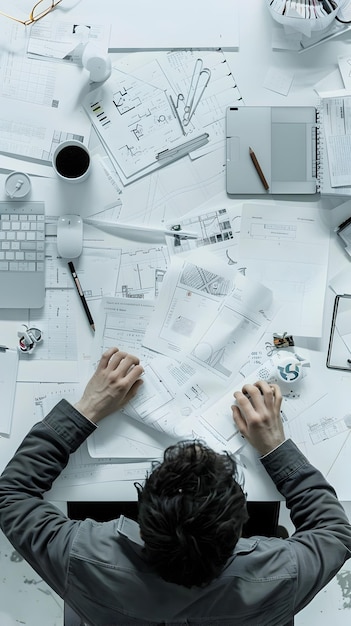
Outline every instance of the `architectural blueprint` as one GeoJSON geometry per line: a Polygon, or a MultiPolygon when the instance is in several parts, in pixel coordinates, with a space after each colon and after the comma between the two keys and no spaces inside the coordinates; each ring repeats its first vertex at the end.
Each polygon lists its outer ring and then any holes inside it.
{"type": "Polygon", "coordinates": [[[165,275],[169,262],[169,257],[167,247],[163,245],[155,246],[121,250],[120,264],[116,282],[115,296],[127,298],[142,298],[153,299],[157,297],[165,275]]]}
{"type": "Polygon", "coordinates": [[[205,155],[199,159],[192,161],[188,159],[180,159],[146,176],[123,188],[122,201],[120,216],[120,222],[151,226],[157,224],[166,227],[170,224],[176,223],[196,207],[200,207],[213,198],[221,197],[220,208],[226,205],[227,199],[224,195],[225,181],[225,168],[221,156],[223,150],[219,149],[205,155]]]}
{"type": "MultiPolygon", "coordinates": [[[[165,91],[164,76],[156,61],[151,61],[152,68],[151,72],[153,83],[148,83],[148,71],[145,78],[141,79],[133,75],[129,75],[115,67],[109,80],[104,86],[90,92],[84,101],[85,108],[95,128],[114,162],[119,169],[123,181],[131,182],[132,177],[143,175],[149,172],[150,165],[156,168],[161,165],[157,160],[157,155],[165,150],[185,144],[184,136],[176,118],[172,113],[170,103],[165,91]]],[[[197,136],[201,134],[191,125],[186,134],[190,138],[193,132],[197,132],[197,136]]]]}
{"type": "Polygon", "coordinates": [[[216,149],[217,145],[223,143],[225,106],[241,100],[241,96],[221,51],[210,52],[206,51],[197,52],[181,50],[172,52],[156,53],[153,59],[143,53],[128,55],[115,64],[110,79],[87,95],[83,103],[93,125],[114,162],[124,184],[129,183],[188,153],[198,157],[216,149]],[[197,140],[205,134],[209,136],[201,142],[203,147],[196,145],[197,140]],[[164,152],[174,150],[175,154],[168,159],[164,152]],[[185,152],[179,151],[182,146],[189,146],[185,152]]]}

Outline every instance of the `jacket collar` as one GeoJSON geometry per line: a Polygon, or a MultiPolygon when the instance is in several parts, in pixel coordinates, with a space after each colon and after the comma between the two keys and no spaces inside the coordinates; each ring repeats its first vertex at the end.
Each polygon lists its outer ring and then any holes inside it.
{"type": "Polygon", "coordinates": [[[140,548],[144,548],[144,543],[140,535],[140,528],[138,524],[134,521],[121,515],[117,522],[117,533],[124,538],[128,540],[140,548]]]}

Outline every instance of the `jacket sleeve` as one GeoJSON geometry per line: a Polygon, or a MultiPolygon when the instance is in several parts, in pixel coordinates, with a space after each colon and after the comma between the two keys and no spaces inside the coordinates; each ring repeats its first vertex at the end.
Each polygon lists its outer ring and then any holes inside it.
{"type": "Polygon", "coordinates": [[[333,577],[347,559],[351,557],[351,526],[344,510],[337,498],[335,491],[319,471],[312,466],[291,440],[287,440],[284,444],[265,457],[261,461],[285,499],[295,528],[294,534],[288,540],[297,569],[296,596],[294,600],[295,613],[302,609],[333,577]]]}
{"type": "Polygon", "coordinates": [[[71,406],[68,402],[62,399],[52,410],[45,419],[34,426],[27,435],[0,477],[0,527],[14,547],[35,570],[61,597],[65,594],[70,548],[79,526],[79,522],[70,520],[57,508],[42,497],[50,489],[53,482],[65,467],[70,456],[96,427],[71,406]]]}

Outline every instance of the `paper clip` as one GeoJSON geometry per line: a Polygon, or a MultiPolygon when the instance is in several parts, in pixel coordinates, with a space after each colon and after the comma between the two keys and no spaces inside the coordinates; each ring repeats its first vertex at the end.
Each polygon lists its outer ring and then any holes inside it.
{"type": "Polygon", "coordinates": [[[188,94],[185,101],[184,94],[180,93],[177,96],[177,100],[172,107],[183,130],[183,126],[188,126],[189,123],[196,110],[199,103],[211,77],[211,71],[207,67],[203,67],[202,59],[197,59],[195,65],[191,79],[188,94]],[[178,110],[180,102],[185,102],[183,116],[181,121],[178,110]]]}
{"type": "Polygon", "coordinates": [[[31,353],[34,349],[37,343],[39,343],[42,339],[42,331],[37,328],[28,328],[28,325],[23,324],[25,331],[21,332],[20,330],[17,334],[19,338],[19,343],[18,347],[20,352],[27,353],[31,353]]]}
{"type": "Polygon", "coordinates": [[[181,95],[182,97],[182,94],[179,94],[177,100],[177,104],[175,104],[173,99],[171,94],[170,96],[169,94],[169,98],[171,105],[171,106],[173,113],[177,120],[181,128],[182,132],[185,137],[186,133],[183,127],[183,125],[178,112],[178,102],[181,95]]]}
{"type": "MultiPolygon", "coordinates": [[[[184,126],[188,125],[197,108],[198,105],[209,82],[211,75],[211,71],[207,68],[203,68],[203,61],[199,57],[196,61],[192,76],[190,85],[185,104],[182,122],[184,126]]],[[[176,107],[177,109],[180,101],[184,100],[183,94],[178,94],[176,107]]]]}

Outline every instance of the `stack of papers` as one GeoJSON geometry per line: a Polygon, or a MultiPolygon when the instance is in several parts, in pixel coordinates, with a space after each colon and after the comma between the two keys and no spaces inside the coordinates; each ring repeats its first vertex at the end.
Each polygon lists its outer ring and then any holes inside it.
{"type": "MultiPolygon", "coordinates": [[[[141,391],[122,409],[124,413],[161,434],[178,438],[196,435],[205,438],[209,445],[218,449],[236,449],[237,443],[232,439],[234,432],[229,404],[222,419],[212,425],[199,419],[198,414],[213,404],[226,390],[266,327],[275,309],[271,291],[262,285],[236,272],[222,261],[208,253],[185,260],[175,258],[166,273],[160,293],[156,302],[128,299],[103,298],[94,339],[93,354],[94,365],[107,348],[117,345],[122,349],[139,355],[145,370],[141,391]]],[[[99,450],[101,455],[105,444],[110,452],[113,439],[111,425],[105,437],[99,434],[99,450]]],[[[89,449],[96,454],[94,435],[88,443],[89,449]]]]}

